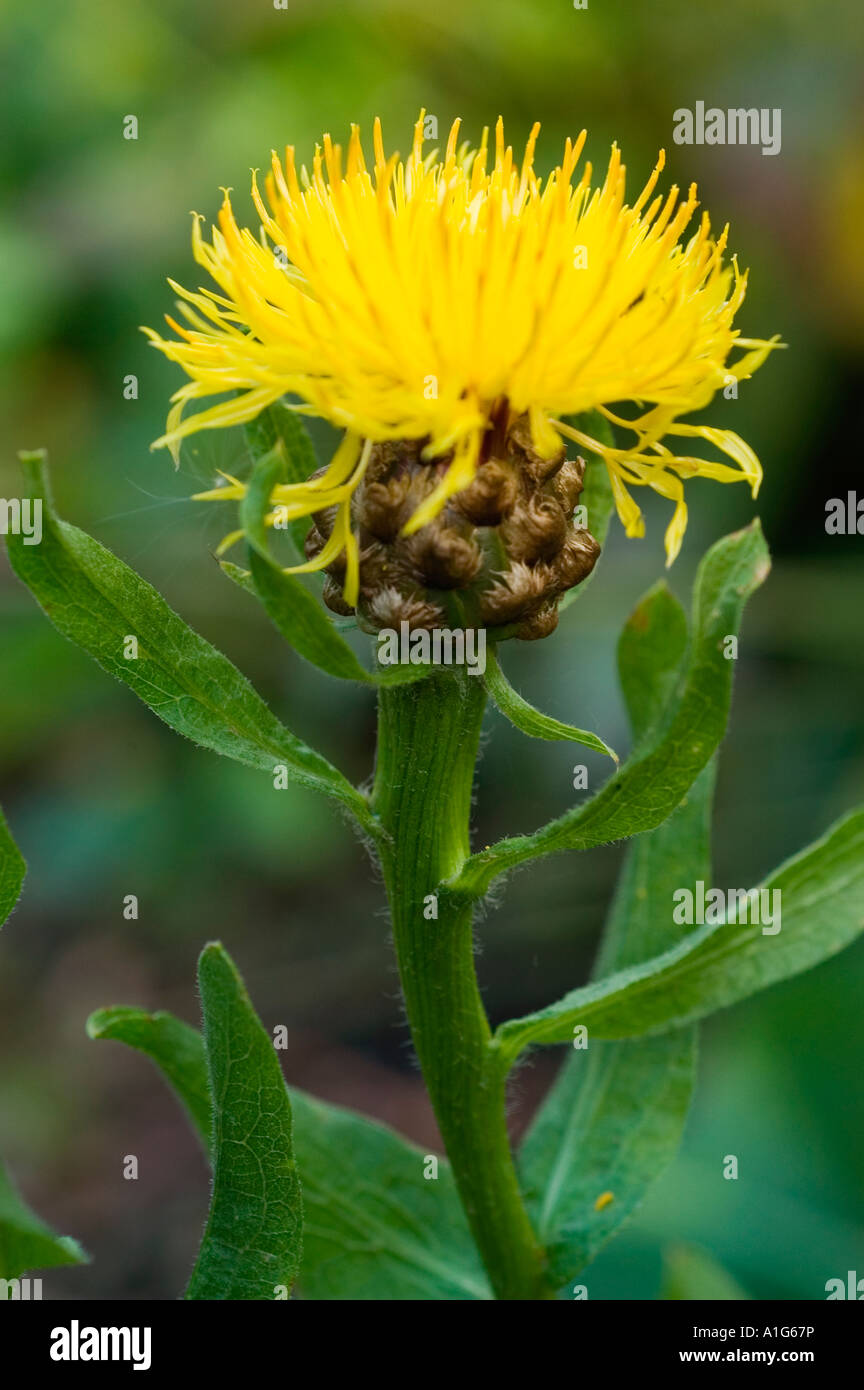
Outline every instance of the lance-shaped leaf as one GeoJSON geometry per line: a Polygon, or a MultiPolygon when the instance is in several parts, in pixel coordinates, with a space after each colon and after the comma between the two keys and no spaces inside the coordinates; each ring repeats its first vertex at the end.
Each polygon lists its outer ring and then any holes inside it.
{"type": "MultiPolygon", "coordinates": [[[[284,472],[281,480],[290,484],[306,482],[318,469],[318,461],[314,446],[301,416],[282,401],[277,401],[262,412],[246,426],[246,434],[253,457],[256,462],[275,448],[281,448],[284,472]]],[[[302,517],[290,520],[289,528],[298,557],[304,556],[304,542],[312,518],[302,517]]]]}
{"type": "Polygon", "coordinates": [[[355,1113],[320,1102],[291,1089],[298,1134],[297,1152],[304,1184],[306,1223],[300,1287],[305,1297],[318,1299],[392,1301],[487,1300],[493,1297],[463,1213],[447,1161],[408,1143],[396,1133],[355,1113]]]}
{"type": "MultiPolygon", "coordinates": [[[[255,598],[259,596],[250,570],[221,558],[218,562],[221,571],[238,587],[255,598]]],[[[356,618],[335,619],[332,625],[338,632],[356,630],[358,626],[356,618]]]]}
{"type": "Polygon", "coordinates": [[[717,924],[710,921],[660,956],[573,992],[547,1008],[499,1027],[494,1044],[501,1052],[502,1066],[509,1066],[525,1045],[571,1040],[574,1026],[584,1023],[591,1038],[629,1038],[663,1033],[709,1015],[779,981],[809,969],[843,949],[864,931],[864,808],[858,808],[831,827],[821,839],[785,863],[739,903],[717,924]]]}
{"type": "Polygon", "coordinates": [[[595,734],[582,730],[541,713],[522,697],[509,683],[500,666],[494,648],[489,648],[486,657],[485,684],[487,690],[500,712],[516,727],[529,736],[550,741],[572,741],[609,756],[617,763],[618,759],[614,751],[595,734]]]}
{"type": "Polygon", "coordinates": [[[257,591],[253,582],[251,572],[232,562],[222,559],[218,561],[220,570],[239,588],[257,598],[257,591]]]}
{"type": "Polygon", "coordinates": [[[210,1146],[213,1159],[213,1187],[207,1224],[186,1297],[193,1300],[273,1299],[291,1288],[299,1269],[302,1244],[302,1198],[292,1139],[292,1111],[273,1044],[261,1025],[232,961],[221,946],[213,943],[204,949],[199,962],[199,986],[201,995],[209,1088],[213,1106],[213,1126],[210,1146]]]}
{"type": "Polygon", "coordinates": [[[280,444],[256,464],[240,509],[241,519],[250,547],[250,568],[248,572],[222,564],[229,576],[259,598],[274,625],[302,657],[331,675],[369,685],[409,683],[426,677],[429,669],[412,665],[377,666],[374,674],[365,669],[326,613],[323,602],[308,590],[295,575],[288,573],[277,564],[271,555],[265,518],[271,507],[270,499],[273,486],[284,477],[284,453],[280,444]]]}
{"type": "Polygon", "coordinates": [[[285,453],[281,442],[257,460],[247,483],[244,495],[240,503],[239,514],[242,528],[251,547],[258,553],[269,559],[270,555],[267,518],[272,509],[271,500],[273,488],[285,481],[285,453]]]}
{"type": "MultiPolygon", "coordinates": [[[[69,1237],[58,1237],[33,1213],[20,1196],[0,1163],[0,1280],[13,1281],[29,1271],[55,1267],[88,1263],[88,1258],[76,1241],[69,1237]]],[[[21,1298],[21,1290],[9,1285],[0,1288],[0,1300],[21,1298]]]]}
{"type": "Polygon", "coordinates": [[[279,446],[260,459],[253,469],[240,509],[241,522],[250,546],[250,572],[254,588],[272,622],[298,653],[312,664],[334,676],[374,685],[374,679],[362,666],[350,647],[336,630],[327,615],[321,600],[308,590],[298,578],[279,567],[271,556],[265,518],[270,510],[273,487],[285,477],[284,450],[279,446]]]}
{"type": "Polygon", "coordinates": [[[44,453],[21,455],[32,497],[43,504],[43,532],[41,545],[27,545],[23,536],[9,535],[7,540],[12,567],[32,592],[59,631],[90,653],[107,672],[124,682],[168,725],[200,745],[272,774],[279,766],[289,778],[340,800],[373,835],[376,829],[365,799],[328,761],[285,728],[231,662],[182,621],[155,590],[113,554],[83,532],[59,519],[53,510],[44,472],[44,453]]]}
{"type": "Polygon", "coordinates": [[[560,1289],[578,1276],[632,1214],[677,1152],[692,1097],[696,1069],[692,1028],[629,1044],[591,1041],[586,1052],[569,1059],[526,1139],[520,1157],[520,1172],[528,1206],[539,1239],[547,1251],[551,1276],[560,1289]]]}
{"type": "Polygon", "coordinates": [[[672,702],[680,678],[688,640],[687,618],[683,608],[671,593],[665,580],[661,580],[644,595],[630,616],[619,637],[617,654],[618,676],[636,747],[643,745],[660,728],[672,702]]]}
{"type": "Polygon", "coordinates": [[[595,796],[530,835],[505,839],[468,859],[460,874],[440,887],[442,893],[471,898],[482,897],[497,876],[545,854],[570,849],[584,849],[639,834],[660,825],[678,805],[719,744],[725,730],[730,702],[733,663],[724,656],[725,639],[737,633],[745,600],[768,574],[769,561],[759,522],[716,543],[702,561],[695,586],[690,653],[681,690],[664,721],[595,796]]]}
{"type": "MultiPolygon", "coordinates": [[[[610,522],[615,510],[614,498],[608,469],[602,457],[586,449],[582,455],[587,463],[582,492],[578,505],[585,507],[587,528],[601,547],[605,544],[610,522]]],[[[591,411],[578,416],[565,417],[565,422],[601,443],[613,446],[615,441],[611,425],[599,411],[591,411]]],[[[597,573],[601,557],[587,578],[566,593],[559,603],[559,611],[563,612],[583,594],[597,573]]]]}
{"type": "MultiPolygon", "coordinates": [[[[308,1299],[458,1301],[493,1298],[457,1196],[455,1185],[447,1162],[410,1144],[390,1129],[350,1111],[322,1102],[290,1087],[294,1124],[294,1150],[302,1183],[305,1220],[299,1287],[308,1299]]],[[[209,1144],[211,1124],[201,1102],[207,1086],[203,1043],[199,1032],[165,1014],[151,1015],[137,1009],[102,1010],[87,1022],[91,1037],[120,1039],[151,1057],[180,1097],[205,1145],[209,1144]]]]}
{"type": "Polygon", "coordinates": [[[258,414],[245,428],[248,441],[256,459],[280,444],[284,447],[286,459],[286,482],[297,483],[307,481],[319,468],[316,451],[301,414],[282,400],[275,402],[258,414]]]}
{"type": "MultiPolygon", "coordinates": [[[[591,1039],[586,1050],[573,1048],[520,1150],[520,1174],[536,1230],[547,1252],[553,1276],[561,1286],[576,1277],[638,1206],[649,1186],[661,1175],[678,1148],[692,1096],[695,1066],[695,1026],[635,1042],[603,1042],[591,1039]]],[[[670,909],[673,891],[682,883],[710,877],[709,828],[713,765],[708,764],[683,803],[662,826],[633,842],[625,863],[595,971],[597,978],[647,959],[678,941],[686,929],[673,925],[670,909]]],[[[687,618],[664,584],[644,597],[626,624],[618,648],[619,674],[636,740],[642,740],[661,719],[686,647],[687,618]]]]}
{"type": "Polygon", "coordinates": [[[1,809],[0,811],[0,926],[6,921],[19,898],[26,871],[25,862],[10,832],[1,809]]]}
{"type": "Polygon", "coordinates": [[[212,1109],[204,1043],[201,1033],[167,1012],[150,1013],[133,1007],[117,1006],[96,1011],[89,1016],[86,1026],[88,1036],[95,1040],[117,1040],[149,1056],[157,1065],[177,1097],[188,1112],[195,1130],[209,1155],[211,1150],[213,1135],[212,1109]]]}

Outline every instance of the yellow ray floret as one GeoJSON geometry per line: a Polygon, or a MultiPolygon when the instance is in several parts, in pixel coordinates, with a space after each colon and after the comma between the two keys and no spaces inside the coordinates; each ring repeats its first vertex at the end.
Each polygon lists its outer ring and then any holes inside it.
{"type": "Polygon", "coordinates": [[[357,571],[349,499],[365,468],[363,441],[424,439],[426,456],[450,459],[439,485],[405,527],[416,531],[474,477],[492,415],[505,400],[513,416],[528,414],[535,448],[551,457],[565,436],[606,459],[620,517],[629,535],[642,535],[645,525],[629,488],[646,485],[675,504],[665,541],[669,563],[678,552],[687,519],[682,480],[699,474],[723,482],[744,479],[756,495],[762,472],[753,451],[732,431],[679,423],[679,417],[705,406],[727,382],[749,378],[777,342],[741,338],[732,323],[746,292],[746,275],[724,260],[727,232],[713,239],[706,213],[691,227],[698,204],[694,186],[683,199],[676,188],[655,197],[664,154],[632,207],[625,202],[625,170],[615,146],[602,185],[592,187],[590,164],[576,177],[585,135],[566,143],[562,163],[544,180],[534,172],[535,127],[518,164],[498,122],[491,168],[486,132],[477,151],[458,146],[459,121],[452,128],[443,157],[424,155],[422,113],[407,160],[385,156],[380,124],[374,124],[374,161],[368,169],[356,126],[345,153],[326,136],[309,172],[296,169],[292,147],[282,163],[275,153],[262,190],[253,174],[252,194],[261,223],[258,233],[238,227],[227,192],[210,240],[203,239],[200,217],[193,218],[194,257],[219,287],[192,292],[175,285],[185,326],[169,318],[176,340],[145,329],[156,346],[184,368],[190,380],[175,393],[164,436],[155,442],[175,452],[193,431],[248,421],[284,394],[346,431],[345,442],[322,478],[281,488],[278,500],[298,516],[335,504],[339,509],[334,544],[349,551],[349,577],[357,571]],[[635,437],[628,447],[612,448],[560,420],[595,408],[635,437]],[[699,438],[727,456],[731,464],[672,454],[665,438],[699,438]],[[187,415],[188,404],[228,394],[229,398],[187,415]],[[617,413],[631,402],[643,413],[631,417],[617,413]]]}

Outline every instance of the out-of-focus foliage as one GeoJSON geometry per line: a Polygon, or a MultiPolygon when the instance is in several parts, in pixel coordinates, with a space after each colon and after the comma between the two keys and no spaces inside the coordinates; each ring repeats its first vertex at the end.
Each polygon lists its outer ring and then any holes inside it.
{"type": "MultiPolygon", "coordinates": [[[[470,139],[502,113],[515,147],[540,118],[539,164],[553,164],[566,135],[589,127],[588,156],[600,165],[617,138],[638,187],[664,145],[670,181],[698,179],[703,202],[752,274],[741,330],[782,336],[790,346],[705,418],[737,430],[758,449],[767,475],[758,504],[776,567],[748,613],[717,794],[716,883],[737,888],[756,881],[860,799],[864,768],[864,537],[825,535],[825,501],[858,486],[864,308],[861,26],[856,0],[730,0],[723,6],[605,0],[579,12],[567,1],[296,0],[284,10],[220,0],[73,0],[61,7],[8,0],[0,17],[3,80],[0,84],[0,497],[17,495],[17,448],[50,448],[60,510],[140,570],[192,625],[231,656],[297,732],[358,780],[371,767],[374,693],[320,676],[289,653],[254,600],[226,579],[210,555],[235,516],[185,499],[250,461],[242,430],[196,437],[176,474],[163,454],[149,454],[179,376],[137,332],[174,306],[167,275],[193,284],[189,209],[214,216],[225,183],[252,220],[248,172],[288,141],[309,157],[316,137],[382,116],[388,142],[404,151],[421,105],[445,128],[459,114],[470,139]],[[696,103],[782,109],[782,152],[773,158],[747,147],[676,147],[671,140],[674,110],[696,103]],[[138,117],[138,140],[122,138],[126,116],[138,117]],[[123,399],[127,376],[138,377],[138,399],[123,399]]],[[[53,1226],[78,1232],[95,1258],[89,1269],[50,1274],[51,1292],[157,1298],[184,1283],[203,1221],[201,1156],[143,1061],[88,1046],[82,1022],[91,1009],[117,997],[188,1014],[188,980],[203,940],[218,934],[240,964],[265,1023],[291,1029],[291,1082],[383,1118],[425,1145],[435,1141],[422,1090],[406,1049],[379,887],[347,827],[310,793],[272,790],[257,776],[183,744],[53,630],[6,568],[0,570],[0,795],[31,868],[27,891],[0,944],[0,1145],[28,1199],[53,1226]],[[123,1182],[121,1161],[132,1145],[141,1158],[139,1182],[123,1182]]],[[[864,1209],[863,954],[859,947],[704,1027],[700,1088],[681,1156],[630,1226],[587,1273],[591,1297],[631,1298],[660,1287],[661,1251],[672,1239],[704,1245],[754,1297],[816,1298],[860,1256],[864,1209]],[[728,1154],[739,1157],[739,1179],[722,1178],[728,1154]]],[[[532,704],[627,751],[626,718],[615,688],[614,641],[637,596],[662,573],[665,504],[657,498],[643,542],[625,542],[614,520],[599,576],[551,640],[506,651],[508,677],[532,704]]],[[[530,1010],[585,979],[620,855],[600,850],[517,875],[500,910],[483,924],[481,972],[494,1019],[530,1010]]],[[[609,761],[571,745],[530,741],[492,715],[478,791],[477,845],[533,827],[573,803],[573,763],[585,761],[595,788],[609,761]]],[[[691,484],[691,526],[670,583],[684,597],[706,545],[754,515],[746,490],[691,484]]],[[[543,1061],[519,1074],[516,1111],[525,1119],[550,1078],[543,1061]]]]}

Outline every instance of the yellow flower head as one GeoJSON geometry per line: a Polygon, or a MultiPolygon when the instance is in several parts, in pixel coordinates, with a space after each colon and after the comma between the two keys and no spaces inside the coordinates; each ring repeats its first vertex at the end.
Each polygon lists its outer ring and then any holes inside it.
{"type": "MultiPolygon", "coordinates": [[[[345,154],[326,135],[308,174],[288,147],[284,165],[274,153],[263,196],[253,173],[252,194],[262,224],[257,234],[237,226],[227,190],[211,242],[203,240],[199,216],[193,224],[193,254],[219,287],[193,292],[176,285],[187,326],[168,319],[178,341],[147,331],[155,345],[184,368],[190,380],[176,393],[160,445],[176,453],[183,438],[197,430],[248,421],[286,393],[301,399],[299,410],[325,418],[348,433],[327,471],[310,484],[285,485],[273,491],[284,515],[303,516],[335,504],[339,510],[331,550],[347,549],[349,588],[357,565],[349,502],[369,459],[369,442],[423,440],[425,458],[442,462],[440,482],[409,520],[406,534],[419,529],[474,478],[493,416],[527,417],[535,450],[549,458],[561,449],[562,435],[605,458],[619,514],[628,536],[644,535],[643,517],[628,488],[645,484],[676,504],[665,538],[669,564],[678,552],[687,520],[682,480],[698,474],[724,482],[746,479],[755,497],[762,473],[754,451],[732,431],[679,423],[679,416],[704,407],[728,380],[749,378],[777,342],[740,338],[732,323],[745,294],[747,276],[723,260],[728,230],[713,240],[705,213],[682,242],[698,206],[694,186],[683,200],[676,189],[654,196],[664,157],[631,207],[625,201],[625,169],[614,145],[603,185],[592,188],[590,164],[575,178],[586,133],[566,144],[562,162],[544,181],[534,171],[535,125],[519,165],[498,121],[491,170],[486,131],[478,151],[459,145],[459,121],[454,122],[443,157],[423,154],[423,113],[407,160],[385,155],[380,124],[374,123],[374,165],[368,170],[356,126],[345,154]],[[634,437],[628,447],[612,448],[560,420],[594,408],[634,437]],[[673,454],[663,441],[670,436],[700,438],[727,455],[732,464],[673,454]],[[184,417],[186,404],[231,392],[231,398],[184,417]],[[617,411],[636,402],[641,412],[625,419],[617,411]]],[[[243,495],[241,483],[212,495],[243,495]]],[[[319,567],[334,558],[328,553],[304,568],[319,567]]]]}

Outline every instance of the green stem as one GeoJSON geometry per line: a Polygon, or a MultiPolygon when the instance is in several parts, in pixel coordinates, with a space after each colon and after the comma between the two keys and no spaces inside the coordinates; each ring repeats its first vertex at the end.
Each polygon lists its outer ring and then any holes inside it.
{"type": "Polygon", "coordinates": [[[544,1256],[528,1219],[520,1193],[507,1134],[504,1083],[489,1048],[490,1030],[475,975],[471,905],[434,899],[439,882],[457,873],[470,853],[469,822],[474,770],[485,698],[480,678],[449,669],[414,684],[384,688],[380,691],[378,748],[372,805],[391,841],[381,853],[400,974],[413,1040],[467,1217],[498,1299],[542,1299],[554,1296],[544,1273],[544,1256]]]}

